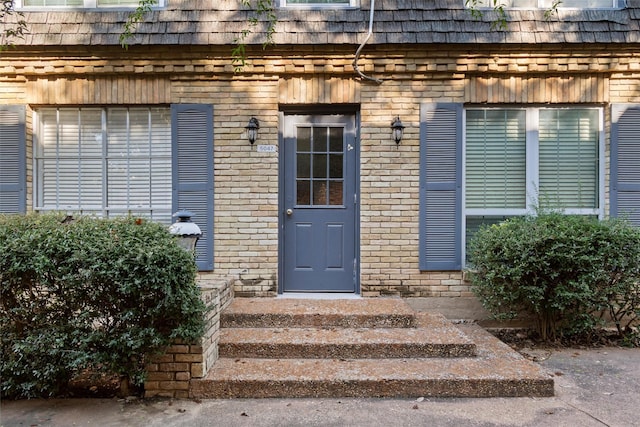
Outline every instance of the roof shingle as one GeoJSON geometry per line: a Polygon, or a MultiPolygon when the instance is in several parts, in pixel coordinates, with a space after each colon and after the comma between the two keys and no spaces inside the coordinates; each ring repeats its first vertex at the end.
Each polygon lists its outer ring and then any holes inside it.
{"type": "MultiPolygon", "coordinates": [[[[549,21],[545,19],[543,10],[507,10],[508,30],[503,32],[490,29],[496,14],[490,10],[478,21],[464,7],[464,0],[377,0],[371,44],[402,43],[449,43],[458,44],[481,43],[637,43],[640,38],[640,0],[627,0],[627,8],[612,10],[561,10],[549,21]]],[[[243,29],[248,28],[248,20],[254,13],[242,6],[240,0],[193,1],[189,0],[168,0],[165,8],[151,12],[144,22],[138,26],[136,35],[129,44],[146,43],[165,45],[180,44],[232,44],[243,29]]],[[[30,34],[23,40],[17,40],[15,44],[45,45],[84,45],[88,43],[106,45],[117,45],[128,13],[123,11],[93,11],[24,11],[30,34]]],[[[331,44],[358,43],[365,38],[368,27],[370,1],[362,0],[362,8],[307,10],[294,8],[277,10],[278,22],[274,39],[279,44],[331,44]]],[[[262,43],[266,26],[263,19],[259,26],[251,28],[253,34],[247,40],[251,43],[262,43]]]]}

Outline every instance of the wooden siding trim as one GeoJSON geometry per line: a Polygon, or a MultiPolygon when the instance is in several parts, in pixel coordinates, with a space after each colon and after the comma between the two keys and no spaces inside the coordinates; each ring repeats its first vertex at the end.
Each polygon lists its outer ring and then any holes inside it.
{"type": "Polygon", "coordinates": [[[292,77],[284,78],[279,81],[279,103],[284,104],[335,104],[348,103],[353,104],[360,103],[361,99],[360,84],[353,79],[344,79],[335,77],[315,76],[308,76],[304,77],[292,77]]]}
{"type": "Polygon", "coordinates": [[[169,104],[171,100],[171,82],[169,78],[153,77],[126,77],[106,76],[97,78],[57,78],[53,80],[43,79],[29,80],[26,85],[27,97],[30,103],[37,105],[45,105],[54,104],[58,105],[115,104],[169,104]]]}
{"type": "Polygon", "coordinates": [[[560,76],[471,76],[465,89],[465,102],[470,103],[510,104],[517,103],[521,104],[534,103],[609,103],[609,76],[601,74],[593,74],[581,75],[569,74],[560,76]]]}

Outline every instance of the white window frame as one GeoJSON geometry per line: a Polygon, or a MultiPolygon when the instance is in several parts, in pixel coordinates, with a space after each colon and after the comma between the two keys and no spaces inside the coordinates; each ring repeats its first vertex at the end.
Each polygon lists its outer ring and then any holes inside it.
{"type": "Polygon", "coordinates": [[[463,131],[462,164],[462,217],[460,222],[462,243],[462,266],[466,265],[466,231],[467,217],[506,217],[530,215],[536,215],[538,204],[539,160],[539,114],[541,110],[547,109],[551,110],[564,109],[571,110],[582,109],[596,110],[598,114],[598,202],[598,206],[592,209],[584,208],[573,208],[561,209],[564,214],[587,215],[596,216],[600,219],[604,218],[605,198],[605,176],[606,170],[604,116],[604,110],[600,107],[586,106],[552,107],[545,106],[535,107],[503,106],[505,107],[468,107],[464,109],[462,127],[463,131]],[[466,169],[467,157],[466,148],[467,126],[466,119],[468,110],[525,110],[526,142],[526,206],[522,208],[466,208],[466,169]]]}
{"type": "MultiPolygon", "coordinates": [[[[101,204],[92,206],[80,205],[67,205],[56,202],[55,206],[51,205],[45,206],[40,202],[44,199],[43,178],[44,171],[39,164],[47,159],[42,154],[42,147],[44,136],[43,123],[41,117],[42,111],[55,111],[57,118],[62,111],[72,110],[77,113],[83,108],[71,107],[46,107],[34,111],[33,116],[34,123],[33,148],[33,169],[34,173],[33,210],[37,212],[60,211],[72,214],[90,214],[105,218],[114,217],[130,214],[146,217],[169,225],[172,221],[171,193],[172,189],[171,153],[172,149],[171,122],[168,123],[169,136],[167,142],[169,146],[169,154],[159,154],[151,150],[149,154],[149,170],[153,168],[154,160],[163,159],[168,162],[169,168],[167,172],[169,180],[166,191],[169,202],[156,200],[151,193],[151,205],[133,205],[127,188],[126,205],[110,205],[111,198],[108,193],[108,179],[111,160],[118,159],[118,153],[110,152],[107,147],[109,141],[108,116],[108,110],[127,110],[126,127],[124,131],[128,136],[130,132],[129,115],[129,110],[147,110],[150,115],[151,110],[161,109],[165,108],[161,106],[116,106],[112,107],[89,107],[90,110],[101,110],[101,133],[95,137],[102,139],[102,152],[100,157],[102,180],[101,204]]],[[[148,136],[149,140],[149,146],[153,146],[154,137],[151,132],[148,136]]],[[[166,107],[166,114],[169,118],[171,113],[170,108],[166,107]]],[[[56,164],[56,173],[58,173],[59,160],[55,158],[56,164]]],[[[128,160],[135,157],[122,157],[128,164],[128,160]]],[[[63,124],[58,117],[55,125],[63,124]]],[[[157,188],[160,183],[155,183],[152,188],[157,188]]]]}
{"type": "MultiPolygon", "coordinates": [[[[83,0],[84,4],[83,6],[68,6],[64,5],[60,6],[24,6],[24,0],[15,0],[15,9],[34,10],[65,10],[90,9],[107,10],[118,9],[135,9],[137,6],[137,1],[132,5],[98,5],[98,0],[83,0]]],[[[161,8],[166,6],[166,0],[156,0],[157,4],[152,8],[161,8]]]]}
{"type": "MultiPolygon", "coordinates": [[[[557,7],[559,9],[578,10],[591,9],[589,10],[598,9],[622,9],[626,7],[626,0],[599,0],[603,3],[608,3],[608,5],[588,6],[583,7],[575,6],[564,6],[561,2],[557,7]]],[[[503,5],[505,9],[549,9],[553,6],[554,0],[537,0],[537,6],[511,6],[507,5],[513,0],[497,0],[497,5],[503,5]]],[[[493,9],[494,0],[477,0],[477,5],[475,6],[479,9],[493,9]]],[[[465,2],[465,6],[467,7],[467,0],[461,0],[465,2]]]]}
{"type": "Polygon", "coordinates": [[[360,0],[351,0],[347,3],[323,3],[315,2],[312,0],[308,3],[301,4],[299,3],[289,3],[288,0],[277,0],[277,6],[281,8],[296,9],[332,9],[357,8],[360,4],[360,0]]]}

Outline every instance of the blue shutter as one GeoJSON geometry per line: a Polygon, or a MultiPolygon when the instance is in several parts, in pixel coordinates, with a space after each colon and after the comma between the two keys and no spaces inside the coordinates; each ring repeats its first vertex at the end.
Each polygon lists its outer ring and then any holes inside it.
{"type": "Polygon", "coordinates": [[[461,220],[462,196],[461,191],[462,169],[462,104],[421,104],[420,143],[420,257],[419,261],[421,270],[461,270],[461,220]]]}
{"type": "Polygon", "coordinates": [[[611,216],[621,216],[627,218],[634,224],[640,226],[640,104],[614,104],[612,108],[611,164],[611,216]]]}
{"type": "Polygon", "coordinates": [[[26,153],[25,130],[25,106],[0,106],[0,213],[26,213],[26,153]]]}
{"type": "Polygon", "coordinates": [[[213,270],[213,214],[214,179],[213,168],[213,106],[208,104],[178,104],[172,106],[172,179],[173,183],[172,200],[172,208],[173,212],[184,209],[195,213],[193,220],[201,228],[203,235],[196,245],[196,258],[199,270],[213,270]]]}

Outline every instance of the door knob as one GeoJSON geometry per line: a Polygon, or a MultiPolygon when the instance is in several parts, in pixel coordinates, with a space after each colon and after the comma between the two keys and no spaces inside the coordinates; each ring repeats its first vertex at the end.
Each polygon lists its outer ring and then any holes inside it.
{"type": "Polygon", "coordinates": [[[291,216],[293,214],[293,210],[290,208],[286,210],[286,214],[289,216],[291,216]]]}

